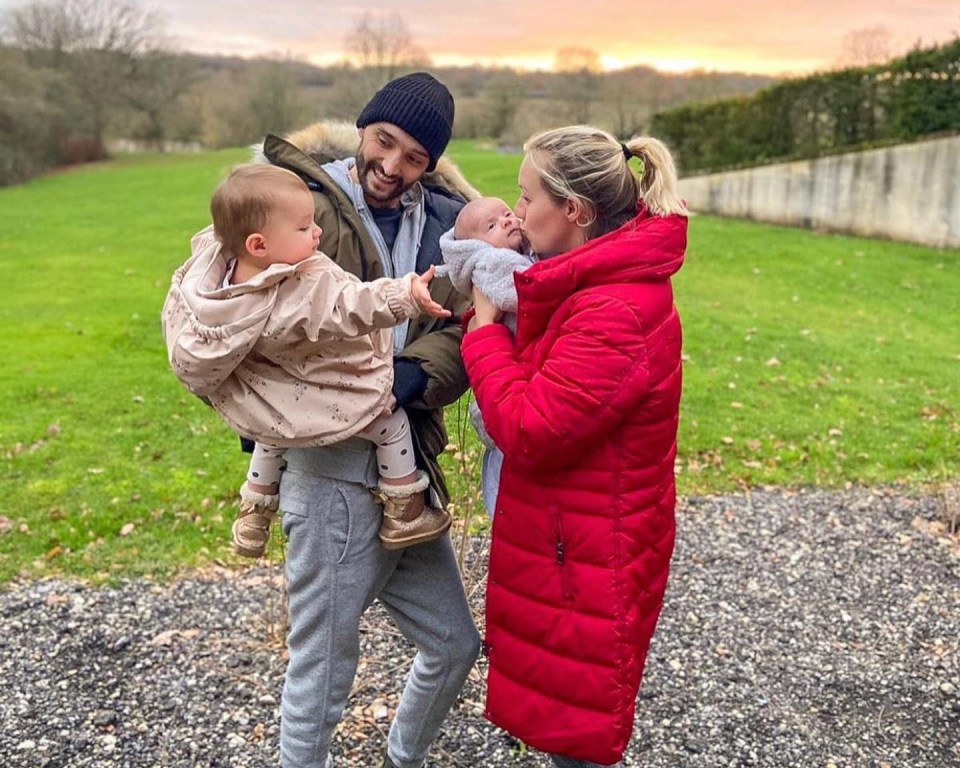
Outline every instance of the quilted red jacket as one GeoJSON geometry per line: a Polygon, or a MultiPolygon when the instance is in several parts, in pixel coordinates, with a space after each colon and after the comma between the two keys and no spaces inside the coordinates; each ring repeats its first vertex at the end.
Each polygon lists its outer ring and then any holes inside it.
{"type": "Polygon", "coordinates": [[[648,647],[661,609],[674,542],[674,463],[681,384],[681,325],[674,303],[670,278],[683,264],[687,220],[682,216],[656,217],[642,210],[632,222],[571,252],[539,262],[516,277],[519,301],[516,338],[500,323],[466,333],[460,350],[489,434],[506,455],[493,526],[486,603],[486,651],[489,663],[486,717],[524,742],[540,750],[604,764],[620,761],[632,732],[636,700],[648,647]]]}

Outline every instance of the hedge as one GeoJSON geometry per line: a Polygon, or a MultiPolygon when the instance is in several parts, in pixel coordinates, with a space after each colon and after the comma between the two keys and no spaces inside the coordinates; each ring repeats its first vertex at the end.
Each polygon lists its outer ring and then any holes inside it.
{"type": "Polygon", "coordinates": [[[660,111],[651,119],[650,132],[670,145],[685,175],[813,157],[856,148],[909,141],[927,135],[960,130],[960,36],[945,45],[915,50],[884,65],[845,69],[782,82],[751,95],[660,111]]]}

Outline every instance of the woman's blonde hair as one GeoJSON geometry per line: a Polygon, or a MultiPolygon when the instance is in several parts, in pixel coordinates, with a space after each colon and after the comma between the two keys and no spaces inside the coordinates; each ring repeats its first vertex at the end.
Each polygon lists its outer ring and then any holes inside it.
{"type": "Polygon", "coordinates": [[[671,154],[663,143],[651,137],[637,136],[622,144],[608,132],[590,126],[576,125],[549,130],[534,135],[522,146],[528,160],[538,172],[545,190],[558,201],[577,199],[589,214],[584,226],[588,240],[614,230],[636,216],[638,203],[642,199],[649,211],[655,215],[685,214],[686,210],[677,190],[677,174],[671,154]],[[642,175],[638,176],[628,164],[631,157],[637,157],[642,163],[642,175]]]}
{"type": "Polygon", "coordinates": [[[235,256],[243,256],[246,251],[246,240],[249,235],[263,230],[268,218],[280,205],[284,204],[291,192],[309,192],[306,183],[292,171],[265,163],[252,163],[238,166],[218,185],[211,198],[210,209],[215,235],[223,244],[225,249],[235,256]]]}

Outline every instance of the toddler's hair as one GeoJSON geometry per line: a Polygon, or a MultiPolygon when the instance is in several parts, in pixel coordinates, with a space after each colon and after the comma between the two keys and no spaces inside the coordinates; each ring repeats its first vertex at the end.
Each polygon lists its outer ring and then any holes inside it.
{"type": "Polygon", "coordinates": [[[252,163],[237,166],[216,188],[211,199],[210,210],[216,237],[223,243],[225,249],[235,256],[243,255],[246,250],[246,239],[251,234],[262,231],[270,214],[287,201],[287,196],[294,192],[309,192],[306,183],[293,172],[270,164],[252,163]]]}

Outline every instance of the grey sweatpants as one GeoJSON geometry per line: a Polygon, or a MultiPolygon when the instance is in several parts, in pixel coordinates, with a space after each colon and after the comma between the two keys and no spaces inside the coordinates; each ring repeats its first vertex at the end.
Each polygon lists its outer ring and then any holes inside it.
{"type": "Polygon", "coordinates": [[[403,635],[418,648],[388,736],[387,749],[392,761],[400,768],[417,768],[423,764],[428,751],[478,655],[480,639],[467,603],[453,550],[448,537],[402,550],[383,550],[378,539],[381,516],[368,487],[376,483],[377,473],[370,444],[354,439],[328,449],[289,449],[280,489],[283,531],[289,540],[286,563],[290,615],[289,660],[281,702],[281,763],[284,768],[322,768],[326,763],[332,734],[340,720],[356,673],[359,654],[359,620],[364,611],[378,598],[403,635]]]}
{"type": "Polygon", "coordinates": [[[605,766],[587,761],[578,760],[573,758],[551,754],[550,757],[556,768],[617,768],[622,764],[618,763],[610,766],[605,766]]]}

